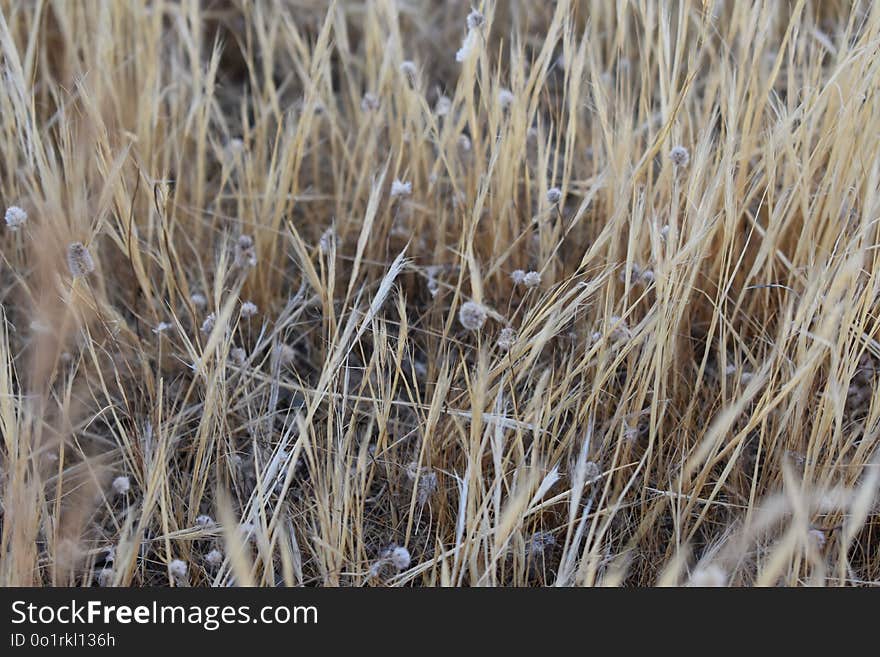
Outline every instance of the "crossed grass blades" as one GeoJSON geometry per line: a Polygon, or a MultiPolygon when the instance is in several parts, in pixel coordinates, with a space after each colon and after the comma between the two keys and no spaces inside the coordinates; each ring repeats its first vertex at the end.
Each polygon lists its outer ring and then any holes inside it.
{"type": "Polygon", "coordinates": [[[0,472],[2,492],[0,584],[89,586],[859,585],[878,583],[878,233],[880,169],[880,4],[868,2],[540,2],[132,0],[125,2],[1,0],[0,193],[5,214],[0,275],[0,472]]]}

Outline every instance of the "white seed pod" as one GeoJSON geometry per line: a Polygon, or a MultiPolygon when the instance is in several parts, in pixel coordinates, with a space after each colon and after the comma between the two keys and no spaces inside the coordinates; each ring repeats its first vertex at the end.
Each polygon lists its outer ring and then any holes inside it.
{"type": "Polygon", "coordinates": [[[523,278],[523,283],[527,288],[531,289],[539,287],[541,283],[541,274],[536,271],[529,271],[523,278]]]}
{"type": "Polygon", "coordinates": [[[517,338],[517,332],[512,328],[506,327],[501,330],[497,342],[498,348],[503,351],[509,351],[515,343],[517,338]]]}
{"type": "Polygon", "coordinates": [[[205,562],[209,565],[213,567],[217,567],[222,564],[224,556],[222,552],[218,549],[213,549],[205,555],[205,562]]]}
{"type": "Polygon", "coordinates": [[[406,196],[412,195],[412,183],[408,181],[404,182],[396,178],[392,183],[390,194],[392,198],[406,196]]]}
{"type": "Polygon", "coordinates": [[[361,103],[361,109],[365,112],[371,112],[378,111],[380,107],[380,101],[378,97],[374,94],[369,92],[364,94],[361,103]]]}
{"type": "Polygon", "coordinates": [[[119,476],[114,479],[112,483],[112,487],[115,493],[120,495],[124,495],[129,492],[131,487],[130,480],[127,476],[119,476]]]}
{"type": "Polygon", "coordinates": [[[463,304],[459,312],[459,319],[461,323],[467,330],[476,331],[480,330],[486,322],[487,316],[486,309],[481,305],[473,301],[469,301],[463,304]]]}
{"type": "Polygon", "coordinates": [[[401,63],[400,68],[400,72],[412,83],[417,78],[418,72],[416,64],[410,60],[406,60],[401,63]]]}
{"type": "Polygon", "coordinates": [[[258,313],[258,309],[257,305],[250,301],[245,301],[241,306],[240,313],[242,318],[248,319],[254,316],[258,313]]]}
{"type": "Polygon", "coordinates": [[[476,30],[481,28],[485,24],[485,19],[482,13],[475,9],[468,14],[466,21],[466,25],[468,30],[476,30]]]}
{"type": "Polygon", "coordinates": [[[173,559],[169,565],[169,572],[174,579],[178,580],[182,580],[186,577],[188,570],[187,563],[179,559],[173,559]]]}
{"type": "Polygon", "coordinates": [[[256,266],[257,262],[255,243],[252,237],[248,235],[241,235],[238,239],[235,246],[235,265],[241,268],[252,268],[256,266]]]}
{"type": "Polygon", "coordinates": [[[68,246],[67,253],[67,260],[69,269],[71,274],[74,278],[87,276],[95,270],[95,263],[87,247],[82,242],[73,242],[68,246]]]}
{"type": "Polygon", "coordinates": [[[26,223],[28,216],[25,210],[17,206],[10,206],[5,213],[5,222],[9,230],[13,231],[17,230],[26,223]]]}
{"type": "Polygon", "coordinates": [[[711,564],[704,567],[697,568],[692,574],[689,583],[690,586],[703,588],[708,587],[723,587],[727,586],[727,575],[721,567],[715,564],[711,564]]]}
{"type": "Polygon", "coordinates": [[[456,54],[456,61],[460,63],[467,61],[475,50],[479,39],[479,32],[475,29],[469,29],[463,42],[456,54]]]}
{"type": "Polygon", "coordinates": [[[173,328],[173,324],[163,321],[158,323],[156,327],[152,329],[152,332],[156,334],[161,334],[166,332],[173,328]]]}
{"type": "Polygon", "coordinates": [[[197,526],[204,527],[211,527],[215,525],[215,521],[211,516],[202,514],[198,516],[195,520],[197,526]]]}
{"type": "Polygon", "coordinates": [[[437,116],[443,116],[448,115],[452,108],[452,100],[444,95],[439,97],[434,107],[434,111],[437,116]]]}
{"type": "Polygon", "coordinates": [[[398,570],[404,570],[410,566],[411,560],[411,556],[407,548],[400,546],[395,546],[389,550],[388,559],[392,566],[398,570]]]}
{"type": "Polygon", "coordinates": [[[513,104],[515,100],[515,96],[512,91],[503,87],[498,93],[498,102],[501,109],[507,109],[513,104]]]}
{"type": "Polygon", "coordinates": [[[514,284],[518,285],[523,283],[526,275],[525,271],[521,269],[516,269],[511,274],[511,278],[514,284]]]}
{"type": "Polygon", "coordinates": [[[561,190],[557,187],[553,187],[548,190],[546,194],[546,198],[549,204],[554,205],[560,202],[562,198],[562,194],[561,190]]]}
{"type": "Polygon", "coordinates": [[[203,322],[201,326],[201,332],[206,334],[210,334],[213,330],[215,325],[216,319],[215,313],[210,313],[203,322]]]}
{"type": "Polygon", "coordinates": [[[673,147],[669,154],[670,159],[676,167],[683,168],[688,166],[690,157],[688,150],[684,146],[678,145],[673,147]]]}

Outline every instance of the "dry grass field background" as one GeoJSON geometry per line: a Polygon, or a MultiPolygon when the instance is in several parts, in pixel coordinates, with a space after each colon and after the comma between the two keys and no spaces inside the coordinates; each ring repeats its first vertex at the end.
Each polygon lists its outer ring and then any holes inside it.
{"type": "Polygon", "coordinates": [[[839,1],[589,0],[555,2],[403,0],[0,0],[0,199],[6,220],[0,228],[0,489],[0,585],[319,586],[869,585],[880,582],[880,423],[878,311],[880,288],[880,3],[839,1]]]}

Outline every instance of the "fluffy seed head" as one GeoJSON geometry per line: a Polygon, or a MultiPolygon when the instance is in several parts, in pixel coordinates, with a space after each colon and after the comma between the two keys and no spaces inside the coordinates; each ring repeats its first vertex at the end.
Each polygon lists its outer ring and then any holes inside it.
{"type": "Polygon", "coordinates": [[[516,269],[511,274],[511,278],[514,284],[519,284],[523,283],[526,275],[525,271],[521,269],[516,269]]]}
{"type": "Polygon", "coordinates": [[[524,275],[523,280],[523,284],[528,288],[532,289],[540,286],[541,282],[541,276],[539,272],[535,271],[530,271],[524,275]]]}
{"type": "Polygon", "coordinates": [[[194,307],[199,308],[204,308],[207,304],[207,299],[203,294],[199,293],[195,293],[191,295],[190,300],[194,307]]]}
{"type": "Polygon", "coordinates": [[[112,485],[114,492],[120,495],[123,495],[129,492],[130,488],[130,479],[126,476],[118,476],[113,480],[112,485]]]}
{"type": "Polygon", "coordinates": [[[501,108],[505,109],[511,106],[515,100],[515,95],[508,89],[501,89],[498,93],[498,101],[501,108]]]}
{"type": "Polygon", "coordinates": [[[477,43],[478,43],[479,33],[477,29],[469,29],[465,38],[460,48],[456,53],[456,61],[460,63],[465,62],[475,50],[477,43]]]}
{"type": "Polygon", "coordinates": [[[235,265],[242,268],[255,267],[257,263],[256,251],[254,241],[252,237],[248,235],[241,235],[238,239],[235,246],[235,265]]]}
{"type": "Polygon", "coordinates": [[[395,197],[408,196],[412,194],[412,183],[408,181],[406,182],[396,179],[392,183],[390,194],[393,199],[395,197]]]}
{"type": "Polygon", "coordinates": [[[485,20],[483,14],[476,10],[472,10],[467,16],[466,23],[468,30],[475,30],[481,28],[484,24],[485,20]]]}
{"type": "Polygon", "coordinates": [[[562,194],[561,190],[557,187],[553,187],[547,190],[546,197],[547,201],[552,205],[559,203],[562,198],[562,194]]]}
{"type": "Polygon", "coordinates": [[[213,330],[216,321],[216,317],[215,313],[210,313],[203,322],[201,326],[201,331],[206,334],[210,334],[213,330]]]}
{"type": "Polygon", "coordinates": [[[448,115],[452,108],[452,102],[450,98],[444,95],[439,97],[435,105],[434,111],[437,116],[443,116],[448,115]]]}
{"type": "Polygon", "coordinates": [[[223,559],[223,553],[217,549],[213,549],[205,555],[205,560],[207,564],[213,567],[217,567],[222,563],[223,559]]]}
{"type": "Polygon", "coordinates": [[[391,549],[388,556],[390,563],[398,570],[403,570],[409,567],[411,560],[410,554],[407,548],[400,546],[396,546],[391,549]]]}
{"type": "Polygon", "coordinates": [[[156,327],[152,329],[153,333],[157,334],[161,334],[173,328],[173,324],[163,321],[158,323],[156,327]]]}
{"type": "Polygon", "coordinates": [[[480,330],[483,326],[487,318],[487,312],[483,306],[473,301],[468,301],[462,305],[459,314],[459,319],[461,323],[467,330],[476,331],[480,330]]]}
{"type": "Polygon", "coordinates": [[[240,314],[242,318],[248,319],[254,316],[258,313],[258,309],[257,305],[250,301],[245,301],[241,306],[240,314]]]}
{"type": "Polygon", "coordinates": [[[703,588],[708,587],[725,587],[727,584],[727,575],[720,566],[713,564],[708,565],[708,566],[697,568],[690,577],[690,586],[703,588]]]}
{"type": "Polygon", "coordinates": [[[361,103],[361,107],[363,111],[368,112],[373,111],[377,111],[380,107],[380,102],[378,97],[375,94],[367,92],[363,97],[361,103]]]}
{"type": "Polygon", "coordinates": [[[10,206],[5,213],[5,221],[8,228],[13,231],[18,230],[27,220],[27,212],[18,206],[10,206]]]}
{"type": "Polygon", "coordinates": [[[199,515],[195,521],[197,526],[204,527],[212,527],[215,523],[214,519],[208,515],[199,515]]]}
{"type": "Polygon", "coordinates": [[[68,266],[71,274],[74,278],[87,276],[95,270],[95,264],[89,251],[83,243],[79,242],[75,242],[68,245],[67,256],[68,266]]]}
{"type": "Polygon", "coordinates": [[[183,560],[175,559],[169,563],[169,571],[173,578],[180,580],[186,577],[188,569],[187,564],[183,560]]]}
{"type": "Polygon", "coordinates": [[[688,165],[690,157],[688,150],[684,146],[678,145],[671,149],[669,156],[671,160],[676,167],[684,168],[688,165]]]}
{"type": "Polygon", "coordinates": [[[408,78],[411,82],[416,79],[418,73],[416,64],[410,60],[406,60],[401,63],[400,68],[400,72],[408,78]]]}
{"type": "Polygon", "coordinates": [[[503,351],[509,351],[513,346],[517,338],[517,335],[515,330],[509,327],[505,327],[501,331],[498,338],[497,343],[498,348],[503,351]]]}

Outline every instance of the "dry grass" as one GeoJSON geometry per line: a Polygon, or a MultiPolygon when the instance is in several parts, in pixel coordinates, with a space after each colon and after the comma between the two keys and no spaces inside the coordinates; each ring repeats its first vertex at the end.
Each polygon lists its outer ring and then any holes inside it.
{"type": "Polygon", "coordinates": [[[3,205],[23,207],[29,218],[16,230],[2,227],[0,358],[2,585],[621,585],[862,585],[880,582],[878,547],[878,331],[880,180],[880,3],[814,0],[785,2],[639,1],[480,2],[485,21],[466,39],[468,3],[434,1],[1,0],[0,189],[3,205]],[[68,254],[72,242],[83,242],[94,262],[91,274],[83,252],[68,254]]]}

